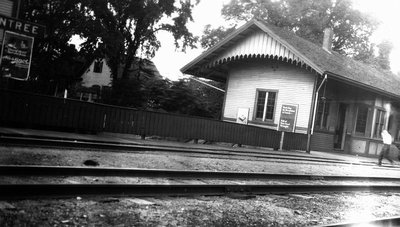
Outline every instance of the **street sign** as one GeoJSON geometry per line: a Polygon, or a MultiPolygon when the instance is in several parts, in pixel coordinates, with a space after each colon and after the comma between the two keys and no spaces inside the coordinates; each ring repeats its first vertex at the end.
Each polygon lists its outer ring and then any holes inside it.
{"type": "Polygon", "coordinates": [[[22,20],[20,20],[16,18],[9,17],[2,15],[0,15],[0,29],[4,29],[7,30],[12,31],[30,36],[39,37],[44,37],[45,33],[45,26],[38,24],[22,20]]]}
{"type": "Polygon", "coordinates": [[[278,131],[289,132],[293,132],[295,131],[296,121],[297,119],[298,105],[288,104],[283,104],[282,106],[279,124],[278,129],[278,131]]]}

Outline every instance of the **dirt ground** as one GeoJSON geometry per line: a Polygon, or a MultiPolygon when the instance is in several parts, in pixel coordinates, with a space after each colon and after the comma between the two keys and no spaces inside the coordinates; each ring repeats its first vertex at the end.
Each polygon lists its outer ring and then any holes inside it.
{"type": "MultiPolygon", "coordinates": [[[[360,193],[289,194],[244,197],[234,195],[221,197],[168,197],[146,198],[120,197],[116,198],[106,197],[81,197],[61,199],[13,200],[0,201],[0,226],[307,226],[352,221],[357,221],[394,216],[400,214],[400,193],[373,193],[366,192],[360,193]]],[[[175,169],[202,170],[270,172],[316,174],[337,174],[344,173],[350,169],[354,172],[377,174],[377,169],[370,167],[304,163],[300,164],[281,161],[249,160],[230,160],[223,158],[200,156],[186,156],[162,153],[118,153],[114,151],[104,152],[62,149],[58,150],[51,149],[0,147],[0,165],[40,165],[83,166],[84,161],[89,159],[98,162],[101,167],[113,167],[175,169]]],[[[96,181],[92,178],[64,178],[52,180],[53,184],[68,181],[72,183],[96,181]]],[[[0,183],[18,183],[22,181],[3,178],[0,183]]],[[[32,178],[24,182],[39,182],[44,179],[32,178]]],[[[110,179],[110,183],[115,183],[115,179],[110,179]]],[[[399,174],[395,170],[393,174],[399,174]]]]}

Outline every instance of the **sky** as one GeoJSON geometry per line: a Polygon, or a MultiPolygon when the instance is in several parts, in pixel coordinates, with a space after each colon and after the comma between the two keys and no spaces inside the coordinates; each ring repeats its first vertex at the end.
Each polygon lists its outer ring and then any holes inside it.
{"type": "MultiPolygon", "coordinates": [[[[392,70],[395,74],[400,71],[400,28],[399,24],[400,20],[400,0],[352,0],[355,8],[363,12],[369,13],[380,21],[381,23],[377,30],[372,37],[372,41],[377,44],[386,39],[392,42],[394,46],[390,57],[392,70]]],[[[172,80],[178,80],[184,76],[180,71],[181,68],[202,53],[204,50],[199,47],[198,49],[187,49],[185,53],[175,50],[174,43],[172,36],[165,32],[161,32],[157,35],[161,43],[161,47],[157,52],[155,56],[152,60],[162,75],[172,80]]],[[[205,25],[210,24],[215,28],[222,25],[227,25],[221,14],[222,5],[229,2],[229,0],[201,0],[199,4],[194,8],[192,14],[194,22],[189,23],[188,28],[194,35],[201,36],[205,25]]]]}

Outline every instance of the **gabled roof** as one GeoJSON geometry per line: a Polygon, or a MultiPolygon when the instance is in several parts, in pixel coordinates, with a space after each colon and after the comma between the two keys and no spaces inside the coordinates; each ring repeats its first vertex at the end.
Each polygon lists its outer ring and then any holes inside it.
{"type": "MultiPolygon", "coordinates": [[[[135,75],[139,72],[140,76],[144,76],[147,78],[154,76],[155,77],[162,78],[162,76],[153,62],[150,60],[143,58],[134,57],[131,68],[130,67],[131,72],[130,73],[135,75]]],[[[85,74],[92,64],[94,64],[95,60],[100,59],[106,59],[106,57],[102,57],[104,58],[94,58],[86,62],[86,63],[81,73],[79,74],[81,75],[85,74]]],[[[122,75],[122,70],[119,71],[121,75],[117,75],[119,79],[122,75]]],[[[104,61],[108,68],[109,67],[106,60],[104,61]]],[[[122,64],[120,67],[123,68],[122,64]]]]}
{"type": "MultiPolygon", "coordinates": [[[[373,67],[344,56],[332,51],[329,53],[320,46],[310,42],[302,38],[297,36],[292,32],[266,24],[257,20],[252,20],[247,23],[233,32],[224,39],[186,65],[180,70],[184,73],[205,77],[211,73],[215,66],[222,63],[242,58],[256,57],[269,58],[276,58],[296,64],[308,67],[320,74],[326,74],[339,80],[344,81],[353,85],[360,86],[393,97],[400,98],[400,79],[390,72],[381,71],[373,67]],[[262,49],[259,43],[257,48],[248,48],[247,52],[239,51],[237,54],[233,49],[237,43],[243,42],[248,36],[259,37],[254,40],[262,40],[267,42],[265,37],[269,37],[267,41],[276,46],[279,45],[279,52],[265,49],[264,53],[260,53],[258,50],[262,49]],[[227,56],[228,50],[235,56],[227,56]],[[259,34],[253,35],[258,32],[264,34],[262,38],[259,34]]],[[[250,43],[258,42],[253,40],[247,42],[250,43]]]]}

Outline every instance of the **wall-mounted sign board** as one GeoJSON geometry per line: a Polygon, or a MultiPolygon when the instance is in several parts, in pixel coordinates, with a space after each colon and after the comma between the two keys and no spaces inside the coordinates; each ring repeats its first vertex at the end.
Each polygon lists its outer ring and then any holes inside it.
{"type": "Polygon", "coordinates": [[[237,114],[236,123],[244,124],[248,124],[249,108],[239,108],[237,114]]]}

